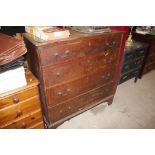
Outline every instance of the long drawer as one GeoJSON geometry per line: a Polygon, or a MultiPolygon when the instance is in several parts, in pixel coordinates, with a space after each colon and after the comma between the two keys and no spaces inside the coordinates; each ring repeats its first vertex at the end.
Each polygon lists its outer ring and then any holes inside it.
{"type": "Polygon", "coordinates": [[[134,61],[132,60],[140,57],[144,57],[146,52],[146,51],[144,48],[143,50],[139,50],[131,52],[125,53],[124,57],[123,62],[127,63],[131,61],[134,61]]]}
{"type": "Polygon", "coordinates": [[[120,83],[124,82],[132,78],[137,76],[139,74],[140,70],[140,68],[138,68],[136,69],[121,75],[120,78],[120,83]]]}
{"type": "Polygon", "coordinates": [[[36,96],[34,97],[19,103],[18,104],[7,107],[0,110],[0,125],[6,124],[10,122],[15,119],[20,118],[25,115],[40,108],[40,101],[39,96],[36,96]]]}
{"type": "Polygon", "coordinates": [[[4,124],[6,125],[0,127],[0,128],[11,129],[18,129],[27,128],[32,127],[30,126],[40,123],[38,122],[42,122],[42,115],[40,109],[36,110],[34,112],[30,113],[27,115],[19,119],[14,120],[11,122],[7,124],[4,124]]]}
{"type": "Polygon", "coordinates": [[[144,59],[144,57],[139,58],[141,59],[134,60],[128,63],[122,65],[121,73],[122,72],[123,73],[127,72],[131,70],[135,70],[134,69],[142,66],[144,59]]]}
{"type": "Polygon", "coordinates": [[[38,94],[38,89],[37,87],[33,87],[30,89],[19,91],[17,92],[4,97],[1,99],[0,97],[0,109],[4,108],[8,106],[18,104],[18,103],[30,98],[34,96],[37,96],[38,94]]]}
{"type": "Polygon", "coordinates": [[[43,129],[44,127],[43,121],[40,122],[36,124],[33,124],[35,125],[28,127],[31,129],[43,129]]]}
{"type": "Polygon", "coordinates": [[[115,34],[114,34],[110,36],[100,37],[88,38],[82,39],[84,40],[79,39],[75,41],[65,42],[49,44],[44,46],[39,47],[40,57],[41,62],[42,66],[58,63],[70,60],[74,58],[76,59],[77,58],[88,56],[98,53],[101,51],[105,51],[117,48],[119,47],[121,38],[121,35],[115,34]]]}
{"type": "Polygon", "coordinates": [[[46,97],[48,106],[53,106],[59,103],[72,98],[76,96],[103,85],[106,83],[112,82],[114,80],[115,76],[114,77],[115,73],[116,67],[114,66],[110,68],[103,69],[100,71],[93,74],[91,74],[87,76],[82,77],[67,83],[61,84],[57,86],[50,88],[46,90],[46,97]]]}
{"type": "Polygon", "coordinates": [[[103,54],[94,56],[95,57],[89,57],[74,61],[75,62],[68,62],[61,65],[51,66],[43,68],[43,79],[45,87],[49,87],[59,83],[62,83],[62,81],[69,81],[78,77],[81,77],[85,75],[99,71],[102,69],[107,67],[107,63],[109,67],[109,65],[114,65],[117,63],[118,59],[118,50],[120,49],[114,50],[116,51],[106,53],[106,55],[103,51],[103,54]]]}
{"type": "Polygon", "coordinates": [[[104,99],[104,98],[109,96],[112,95],[113,89],[113,87],[114,83],[111,83],[105,86],[100,87],[86,93],[65,102],[61,104],[57,105],[53,107],[48,107],[49,117],[50,124],[51,123],[53,123],[62,119],[78,111],[79,111],[92,104],[100,101],[104,99]]]}

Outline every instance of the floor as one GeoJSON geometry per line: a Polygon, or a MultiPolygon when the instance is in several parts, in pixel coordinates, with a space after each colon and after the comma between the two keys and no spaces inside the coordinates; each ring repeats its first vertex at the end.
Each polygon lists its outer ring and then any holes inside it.
{"type": "Polygon", "coordinates": [[[134,83],[134,79],[125,82],[118,86],[114,99],[113,104],[109,106],[108,107],[107,103],[103,103],[98,106],[79,115],[65,122],[60,126],[59,125],[58,129],[127,129],[134,128],[132,129],[151,128],[155,128],[155,70],[154,70],[143,76],[142,79],[137,81],[137,83],[134,83]]]}

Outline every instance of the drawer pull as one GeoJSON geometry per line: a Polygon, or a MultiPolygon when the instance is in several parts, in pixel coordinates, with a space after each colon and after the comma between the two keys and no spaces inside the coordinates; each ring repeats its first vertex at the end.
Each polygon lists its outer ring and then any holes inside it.
{"type": "Polygon", "coordinates": [[[60,96],[62,96],[62,92],[60,92],[56,93],[60,96]]]}
{"type": "Polygon", "coordinates": [[[106,75],[109,77],[112,75],[109,73],[106,75]]]}
{"type": "Polygon", "coordinates": [[[71,51],[67,50],[66,49],[65,54],[69,55],[71,53],[69,52],[71,51]]]}
{"type": "Polygon", "coordinates": [[[69,56],[70,52],[71,51],[67,50],[63,53],[66,53],[61,57],[65,58],[69,56]]]}
{"type": "Polygon", "coordinates": [[[123,79],[125,79],[129,76],[124,76],[123,79]]]}
{"type": "Polygon", "coordinates": [[[24,130],[27,126],[25,122],[22,123],[22,127],[24,130]]]}
{"type": "Polygon", "coordinates": [[[109,88],[106,88],[105,91],[108,92],[109,90],[109,88]]]}
{"type": "Polygon", "coordinates": [[[105,51],[104,54],[106,56],[110,53],[107,51],[105,51]]]}
{"type": "Polygon", "coordinates": [[[16,111],[17,117],[20,117],[22,115],[22,111],[19,109],[16,111]]]}
{"type": "Polygon", "coordinates": [[[104,79],[105,77],[105,75],[102,75],[101,78],[104,79]]]}
{"type": "Polygon", "coordinates": [[[64,111],[61,110],[58,112],[62,113],[64,111]]]}
{"type": "Polygon", "coordinates": [[[19,98],[14,96],[12,99],[14,103],[18,103],[19,102],[19,98]]]}
{"type": "Polygon", "coordinates": [[[56,53],[54,54],[56,58],[59,54],[57,53],[56,53]]]}
{"type": "MultiPolygon", "coordinates": [[[[126,64],[125,69],[128,69],[129,67],[129,65],[127,65],[126,64]]],[[[136,63],[135,62],[135,64],[136,64],[136,63]]]]}
{"type": "Polygon", "coordinates": [[[116,43],[116,41],[113,41],[113,45],[117,44],[116,43]]]}
{"type": "Polygon", "coordinates": [[[91,42],[90,41],[88,45],[91,46],[91,42]]]}
{"type": "Polygon", "coordinates": [[[108,42],[106,42],[106,46],[109,46],[111,44],[108,42]]]}
{"type": "Polygon", "coordinates": [[[143,54],[144,52],[145,51],[140,51],[140,54],[143,54]]]}
{"type": "Polygon", "coordinates": [[[132,58],[133,56],[132,55],[128,55],[127,58],[132,58]]]}
{"type": "Polygon", "coordinates": [[[63,97],[69,95],[69,93],[71,90],[69,88],[67,89],[63,92],[58,92],[58,94],[57,92],[58,96],[62,96],[63,97]]]}
{"type": "Polygon", "coordinates": [[[58,78],[60,76],[60,72],[57,72],[56,75],[58,78]]]}
{"type": "Polygon", "coordinates": [[[69,109],[71,109],[70,105],[68,108],[69,109]]]}

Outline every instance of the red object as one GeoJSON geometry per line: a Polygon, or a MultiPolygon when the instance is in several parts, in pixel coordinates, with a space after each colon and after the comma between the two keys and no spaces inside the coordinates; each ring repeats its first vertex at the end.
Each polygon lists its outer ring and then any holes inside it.
{"type": "MultiPolygon", "coordinates": [[[[122,61],[122,60],[124,53],[125,44],[128,36],[129,28],[128,26],[112,26],[111,29],[114,30],[118,30],[123,32],[121,45],[120,50],[120,56],[118,61],[118,65],[117,68],[115,81],[118,83],[119,83],[120,76],[120,72],[122,61]]],[[[114,89],[114,94],[117,88],[117,84],[116,87],[114,89]]]]}

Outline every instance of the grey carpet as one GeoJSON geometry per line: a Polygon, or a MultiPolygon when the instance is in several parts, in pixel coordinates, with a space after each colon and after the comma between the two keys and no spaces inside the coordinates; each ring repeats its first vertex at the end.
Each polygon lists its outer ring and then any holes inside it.
{"type": "Polygon", "coordinates": [[[118,86],[114,99],[113,104],[109,106],[105,103],[100,104],[100,105],[77,116],[65,122],[60,126],[59,125],[58,129],[116,129],[123,128],[121,129],[132,128],[139,128],[137,129],[144,128],[155,128],[155,70],[154,70],[143,76],[142,79],[138,80],[137,83],[134,83],[134,79],[132,79],[118,86]]]}

